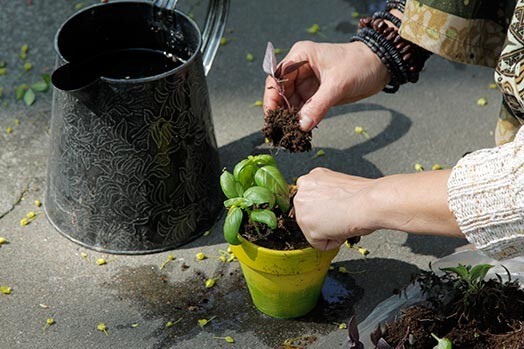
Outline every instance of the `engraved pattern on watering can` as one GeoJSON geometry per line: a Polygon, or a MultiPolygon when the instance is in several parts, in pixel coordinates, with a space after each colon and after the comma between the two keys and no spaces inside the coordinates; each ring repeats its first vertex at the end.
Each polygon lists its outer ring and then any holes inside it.
{"type": "Polygon", "coordinates": [[[184,65],[178,73],[161,79],[123,86],[112,85],[100,90],[92,100],[100,112],[95,115],[72,96],[62,91],[55,91],[53,103],[52,134],[52,149],[50,154],[45,208],[49,218],[58,230],[72,240],[88,247],[109,252],[124,253],[144,253],[172,248],[195,238],[212,225],[221,209],[221,195],[218,186],[220,168],[201,54],[194,56],[194,64],[184,65]]]}

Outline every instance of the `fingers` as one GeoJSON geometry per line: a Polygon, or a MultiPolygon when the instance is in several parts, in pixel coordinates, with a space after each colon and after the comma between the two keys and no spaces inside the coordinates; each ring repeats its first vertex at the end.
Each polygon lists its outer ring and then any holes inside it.
{"type": "Polygon", "coordinates": [[[309,131],[313,128],[323,119],[330,108],[336,103],[334,89],[329,82],[322,82],[316,92],[304,105],[300,111],[300,124],[301,130],[305,132],[309,131]]]}
{"type": "Polygon", "coordinates": [[[263,103],[264,110],[274,110],[281,106],[282,102],[282,97],[278,93],[276,88],[277,84],[271,76],[267,76],[266,80],[264,92],[263,103]]]}
{"type": "MultiPolygon", "coordinates": [[[[296,86],[302,84],[314,75],[308,63],[302,65],[297,69],[288,74],[287,73],[281,83],[284,93],[291,105],[298,109],[303,105],[305,100],[310,97],[313,93],[311,93],[304,99],[300,93],[297,93],[296,86]]],[[[264,96],[263,102],[264,110],[274,110],[285,105],[283,98],[279,95],[276,82],[272,77],[268,76],[265,83],[264,96]]],[[[297,42],[292,48],[280,64],[289,65],[300,62],[309,62],[310,60],[308,55],[310,50],[312,49],[312,43],[306,42],[297,42]]]]}

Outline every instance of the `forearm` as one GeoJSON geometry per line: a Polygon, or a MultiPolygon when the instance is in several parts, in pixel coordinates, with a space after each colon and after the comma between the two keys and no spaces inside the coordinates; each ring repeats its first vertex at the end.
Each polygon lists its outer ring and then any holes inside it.
{"type": "Polygon", "coordinates": [[[441,170],[412,174],[393,175],[377,179],[374,184],[370,197],[372,201],[367,203],[373,207],[374,217],[372,217],[374,228],[379,229],[387,229],[403,231],[413,233],[428,234],[463,237],[456,220],[448,205],[448,196],[447,183],[451,170],[441,170]]]}

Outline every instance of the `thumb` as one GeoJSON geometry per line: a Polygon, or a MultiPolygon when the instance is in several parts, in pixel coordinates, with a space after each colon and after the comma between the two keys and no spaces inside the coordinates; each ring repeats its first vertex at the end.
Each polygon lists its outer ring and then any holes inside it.
{"type": "Polygon", "coordinates": [[[309,131],[317,125],[324,117],[330,108],[335,104],[334,95],[334,90],[330,88],[327,84],[320,84],[319,88],[313,96],[304,104],[299,113],[300,115],[300,129],[305,132],[309,131]]]}

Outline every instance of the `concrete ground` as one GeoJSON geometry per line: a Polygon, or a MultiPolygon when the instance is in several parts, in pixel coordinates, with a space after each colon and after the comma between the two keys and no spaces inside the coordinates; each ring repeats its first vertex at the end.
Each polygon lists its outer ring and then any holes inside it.
{"type": "MultiPolygon", "coordinates": [[[[361,243],[372,252],[366,259],[354,251],[343,248],[334,261],[335,269],[329,273],[324,297],[311,315],[295,320],[277,320],[266,317],[253,308],[237,262],[223,263],[217,258],[226,247],[221,233],[222,218],[209,235],[169,252],[138,256],[108,255],[83,248],[60,235],[48,222],[41,208],[35,206],[35,200],[43,200],[45,184],[51,110],[51,93],[38,93],[36,102],[29,108],[13,97],[16,86],[37,81],[42,72],[52,72],[55,56],[52,45],[53,36],[59,25],[74,12],[79,3],[65,0],[15,1],[0,0],[0,61],[7,62],[7,74],[0,79],[5,94],[0,99],[0,235],[10,242],[0,247],[0,285],[12,287],[11,295],[0,294],[0,348],[276,348],[290,338],[312,339],[307,348],[345,348],[346,331],[338,329],[338,324],[346,321],[354,314],[361,320],[396,289],[409,283],[410,274],[465,244],[464,240],[408,235],[402,232],[380,231],[364,238],[361,243]],[[34,67],[25,74],[18,56],[23,43],[29,46],[28,59],[34,67]],[[37,218],[25,227],[19,222],[30,210],[37,213],[37,218]],[[213,289],[206,290],[202,281],[223,274],[213,289]],[[197,325],[197,320],[215,316],[203,329],[197,325]],[[208,259],[198,262],[194,256],[200,251],[208,255],[208,259]],[[99,323],[107,324],[107,335],[96,329],[99,323]],[[43,330],[47,318],[52,318],[57,322],[43,330]],[[233,336],[233,345],[217,337],[233,336]],[[170,254],[177,258],[161,269],[170,254]],[[342,265],[350,272],[344,275],[336,270],[342,265]],[[94,262],[101,257],[108,263],[100,266],[94,262]],[[165,323],[179,321],[167,329],[165,323]]],[[[428,170],[436,163],[449,168],[466,152],[494,145],[492,131],[496,121],[500,99],[498,92],[489,88],[493,74],[491,69],[460,65],[432,56],[419,83],[405,86],[395,95],[380,94],[361,102],[335,108],[314,132],[314,150],[307,154],[291,155],[280,152],[277,157],[289,181],[317,166],[325,166],[339,171],[372,177],[412,171],[416,162],[428,170]],[[355,126],[365,127],[370,138],[353,133],[355,126]],[[482,108],[475,102],[484,96],[489,103],[482,108]],[[325,150],[325,157],[312,158],[319,149],[325,150]]],[[[251,106],[262,97],[264,77],[261,67],[266,42],[270,40],[276,47],[287,49],[297,40],[344,42],[355,32],[357,20],[352,13],[369,13],[381,8],[380,1],[335,0],[331,1],[233,1],[226,33],[229,43],[221,47],[208,78],[216,135],[223,165],[228,168],[262,144],[262,108],[251,106]],[[322,30],[316,35],[308,34],[306,29],[316,23],[322,30]],[[254,54],[254,62],[246,61],[246,53],[254,54]]],[[[200,18],[206,1],[181,1],[180,7],[200,18]]],[[[95,1],[82,1],[87,6],[95,1]]]]}

